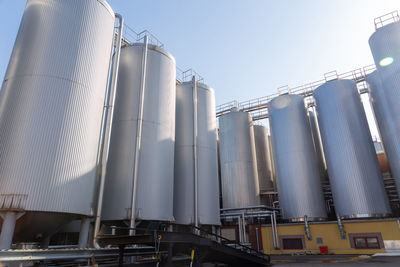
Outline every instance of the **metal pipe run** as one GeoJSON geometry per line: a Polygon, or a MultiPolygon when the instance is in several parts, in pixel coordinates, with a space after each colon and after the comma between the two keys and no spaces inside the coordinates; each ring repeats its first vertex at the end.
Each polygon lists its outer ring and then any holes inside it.
{"type": "Polygon", "coordinates": [[[311,234],[309,225],[308,220],[308,216],[306,215],[304,215],[304,222],[306,235],[308,240],[312,240],[312,236],[311,234]]]}
{"type": "Polygon", "coordinates": [[[226,208],[220,209],[221,212],[228,211],[246,210],[255,209],[264,209],[279,210],[279,209],[264,205],[258,205],[256,206],[250,206],[234,208],[226,208]]]}
{"type": "Polygon", "coordinates": [[[340,217],[341,216],[337,216],[337,222],[340,233],[341,239],[344,240],[346,239],[346,232],[344,228],[344,226],[340,217]]]}
{"type": "Polygon", "coordinates": [[[78,246],[80,248],[86,248],[88,245],[88,241],[89,231],[90,227],[91,219],[87,217],[83,217],[81,221],[79,237],[78,246]]]}
{"type": "Polygon", "coordinates": [[[101,153],[100,160],[99,170],[100,174],[100,183],[98,193],[98,197],[94,230],[93,243],[94,247],[98,247],[96,240],[98,234],[100,230],[101,218],[104,190],[105,181],[106,175],[106,167],[108,159],[109,150],[114,107],[117,83],[121,48],[123,27],[124,21],[121,15],[116,13],[115,18],[119,21],[117,43],[116,42],[114,57],[112,62],[111,81],[109,85],[107,95],[105,100],[103,130],[104,134],[102,139],[100,153],[101,153]]]}
{"type": "Polygon", "coordinates": [[[3,222],[1,231],[0,236],[0,249],[2,250],[11,248],[14,231],[17,218],[17,213],[15,212],[6,212],[4,216],[2,216],[3,218],[3,222]]]}
{"type": "Polygon", "coordinates": [[[139,171],[139,167],[140,153],[142,137],[143,116],[144,108],[144,102],[146,82],[146,76],[148,48],[148,37],[147,34],[144,38],[144,43],[142,59],[142,73],[140,85],[139,98],[139,106],[137,122],[136,143],[135,149],[134,168],[132,188],[131,204],[130,225],[129,235],[131,236],[135,234],[136,208],[137,183],[139,171]]]}
{"type": "Polygon", "coordinates": [[[197,123],[197,118],[198,120],[197,114],[198,110],[197,87],[196,77],[193,75],[192,79],[193,95],[193,149],[194,171],[194,213],[195,233],[199,235],[199,228],[198,230],[199,225],[198,210],[198,165],[197,144],[197,138],[198,134],[197,123]]]}

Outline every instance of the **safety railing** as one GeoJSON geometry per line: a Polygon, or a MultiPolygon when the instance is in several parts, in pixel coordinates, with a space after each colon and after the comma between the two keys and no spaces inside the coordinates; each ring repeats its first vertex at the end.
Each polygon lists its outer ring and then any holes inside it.
{"type": "Polygon", "coordinates": [[[278,92],[270,95],[245,101],[242,102],[232,101],[219,105],[216,108],[218,117],[229,112],[234,103],[241,110],[251,113],[254,120],[264,119],[268,117],[268,111],[263,111],[268,109],[267,105],[270,100],[277,96],[288,93],[293,94],[299,94],[305,97],[311,97],[313,92],[316,88],[330,80],[341,79],[351,79],[356,82],[360,93],[366,93],[368,89],[366,82],[366,77],[376,69],[375,65],[371,64],[364,67],[339,74],[335,71],[329,72],[324,74],[324,79],[305,84],[295,87],[283,86],[278,88],[278,92]]]}
{"type": "Polygon", "coordinates": [[[391,12],[382,16],[378,17],[374,19],[375,29],[378,29],[384,26],[394,22],[400,21],[400,17],[398,11],[395,11],[391,12]]]}

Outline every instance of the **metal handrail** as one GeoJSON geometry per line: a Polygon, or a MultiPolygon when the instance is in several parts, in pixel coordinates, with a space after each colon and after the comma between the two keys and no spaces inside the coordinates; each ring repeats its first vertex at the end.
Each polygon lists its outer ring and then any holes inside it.
{"type": "Polygon", "coordinates": [[[283,93],[286,90],[292,94],[299,94],[305,97],[310,97],[315,89],[321,85],[332,79],[333,73],[336,79],[351,79],[356,82],[360,93],[367,93],[366,77],[376,69],[375,65],[371,64],[363,67],[339,74],[335,71],[329,72],[325,74],[323,79],[309,83],[294,87],[285,86],[278,88],[278,92],[265,96],[240,102],[237,102],[236,100],[221,104],[216,107],[216,116],[218,117],[225,114],[230,112],[230,110],[233,106],[232,103],[234,103],[243,111],[252,112],[253,120],[264,119],[268,117],[267,105],[269,101],[283,93]],[[258,111],[258,114],[253,111],[258,111]],[[266,112],[259,112],[261,110],[266,112]]]}
{"type": "Polygon", "coordinates": [[[374,19],[375,29],[378,29],[384,26],[394,22],[400,21],[400,17],[398,11],[394,11],[392,12],[391,12],[381,16],[374,19]]]}

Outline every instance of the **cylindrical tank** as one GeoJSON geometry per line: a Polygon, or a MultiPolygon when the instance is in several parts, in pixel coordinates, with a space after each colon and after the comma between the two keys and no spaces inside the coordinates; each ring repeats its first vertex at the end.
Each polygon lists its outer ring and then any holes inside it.
{"type": "Polygon", "coordinates": [[[196,83],[196,89],[194,82],[185,82],[177,85],[176,92],[176,123],[175,146],[175,166],[174,170],[175,174],[174,187],[174,216],[177,224],[194,224],[195,193],[194,142],[194,91],[197,90],[196,98],[197,102],[197,143],[196,145],[197,151],[198,207],[198,216],[200,224],[213,225],[220,225],[219,187],[218,174],[216,124],[215,97],[213,89],[202,83],[196,83]]]}
{"type": "Polygon", "coordinates": [[[122,47],[121,54],[115,107],[111,137],[103,206],[102,220],[109,221],[129,220],[132,203],[134,167],[139,105],[139,95],[143,70],[145,71],[145,81],[141,146],[139,154],[139,165],[136,193],[136,219],[142,220],[173,221],[174,146],[175,138],[175,127],[176,67],[175,60],[167,51],[157,46],[148,44],[146,64],[143,61],[146,51],[144,43],[139,43],[122,47]],[[145,64],[146,69],[142,69],[145,64]]]}
{"type": "Polygon", "coordinates": [[[317,88],[313,93],[316,100],[318,120],[323,144],[334,203],[337,215],[346,218],[371,217],[385,216],[391,213],[371,136],[366,117],[355,82],[351,80],[335,80],[329,81],[317,88]]]}
{"type": "Polygon", "coordinates": [[[311,220],[318,220],[326,217],[325,205],[320,180],[320,176],[309,123],[308,120],[303,97],[299,95],[283,95],[275,98],[270,102],[268,106],[272,145],[276,172],[276,178],[278,190],[279,204],[282,211],[283,218],[294,221],[299,220],[304,220],[305,214],[311,220]]]}
{"type": "Polygon", "coordinates": [[[376,66],[379,71],[392,71],[400,68],[400,22],[396,22],[384,26],[376,30],[369,39],[369,43],[370,47],[376,66]]]}
{"type": "Polygon", "coordinates": [[[219,118],[220,157],[221,167],[221,180],[222,188],[223,208],[233,208],[259,205],[259,190],[256,157],[252,119],[250,114],[234,109],[229,113],[224,115],[219,118]]]}
{"type": "Polygon", "coordinates": [[[274,192],[274,183],[273,170],[271,158],[270,143],[266,127],[259,125],[254,125],[254,136],[256,153],[257,165],[258,176],[260,192],[274,192]]]}
{"type": "Polygon", "coordinates": [[[51,234],[62,225],[78,215],[93,215],[93,210],[97,168],[97,157],[102,121],[102,117],[114,32],[115,15],[107,3],[101,0],[71,0],[67,1],[47,0],[29,0],[26,6],[9,64],[2,86],[0,100],[0,191],[1,213],[9,210],[25,212],[23,216],[17,220],[14,241],[39,239],[51,234]]]}
{"type": "Polygon", "coordinates": [[[381,72],[375,71],[367,77],[373,108],[385,151],[390,167],[392,175],[396,183],[397,191],[400,192],[400,111],[399,106],[400,102],[400,72],[387,75],[384,73],[385,79],[382,80],[380,76],[381,72]]]}

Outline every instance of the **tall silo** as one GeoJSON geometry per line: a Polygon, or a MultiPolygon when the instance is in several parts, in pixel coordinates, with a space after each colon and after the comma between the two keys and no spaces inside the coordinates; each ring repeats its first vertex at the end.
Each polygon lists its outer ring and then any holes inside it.
{"type": "Polygon", "coordinates": [[[307,116],[303,97],[299,95],[283,95],[275,98],[268,104],[269,118],[273,152],[276,171],[276,179],[278,190],[279,204],[282,211],[283,218],[294,221],[299,220],[304,220],[305,214],[311,220],[317,220],[326,218],[325,204],[320,181],[320,176],[316,154],[314,149],[311,131],[307,116]]]}
{"type": "Polygon", "coordinates": [[[388,75],[384,75],[385,79],[383,81],[380,76],[381,72],[375,71],[367,77],[373,108],[385,151],[390,167],[392,175],[396,183],[397,191],[400,192],[400,112],[399,108],[400,100],[400,73],[395,73],[388,75]]]}
{"type": "Polygon", "coordinates": [[[173,221],[174,146],[175,138],[175,129],[176,65],[173,56],[160,47],[145,42],[125,46],[121,50],[121,55],[118,81],[110,149],[105,186],[102,219],[104,221],[131,221],[139,220],[158,221],[173,221]],[[135,213],[130,212],[135,207],[135,213]],[[135,164],[137,168],[135,173],[135,164]]]}
{"type": "Polygon", "coordinates": [[[0,190],[1,212],[6,214],[3,224],[9,225],[16,221],[14,241],[38,241],[46,238],[62,225],[75,218],[82,216],[93,216],[95,189],[97,173],[97,155],[102,124],[102,118],[114,33],[115,15],[107,3],[101,0],[72,0],[68,1],[46,0],[29,0],[26,6],[9,64],[2,86],[0,100],[0,190]]]}
{"type": "Polygon", "coordinates": [[[318,120],[323,144],[334,203],[337,215],[346,218],[373,217],[385,216],[391,213],[372,140],[367,121],[355,82],[351,80],[334,80],[326,82],[314,91],[317,107],[318,120]]]}
{"type": "Polygon", "coordinates": [[[224,115],[219,118],[220,157],[221,171],[221,179],[223,204],[223,208],[235,208],[259,205],[259,187],[258,182],[256,156],[254,140],[253,125],[251,115],[246,112],[239,111],[233,108],[229,113],[224,115]]]}
{"type": "Polygon", "coordinates": [[[373,107],[383,143],[392,174],[396,182],[397,191],[400,192],[400,136],[399,132],[400,128],[400,114],[399,110],[400,98],[400,22],[395,22],[379,28],[373,33],[369,40],[370,48],[378,70],[370,74],[367,79],[369,86],[373,107]]]}
{"type": "Polygon", "coordinates": [[[195,209],[198,209],[198,223],[202,225],[220,225],[219,189],[217,152],[216,112],[215,111],[215,97],[213,89],[202,83],[193,81],[177,84],[176,91],[176,131],[175,135],[174,200],[174,216],[177,224],[196,224],[195,219],[195,209]],[[195,198],[197,189],[197,205],[195,198]],[[197,180],[197,187],[195,184],[197,180]]]}
{"type": "Polygon", "coordinates": [[[257,165],[258,176],[260,192],[274,192],[274,183],[273,170],[271,156],[270,146],[270,142],[266,127],[259,125],[254,125],[254,136],[256,153],[257,165]]]}
{"type": "Polygon", "coordinates": [[[369,43],[370,47],[376,66],[379,71],[390,72],[398,72],[400,67],[400,21],[398,22],[392,23],[376,29],[376,31],[370,36],[369,43]]]}

